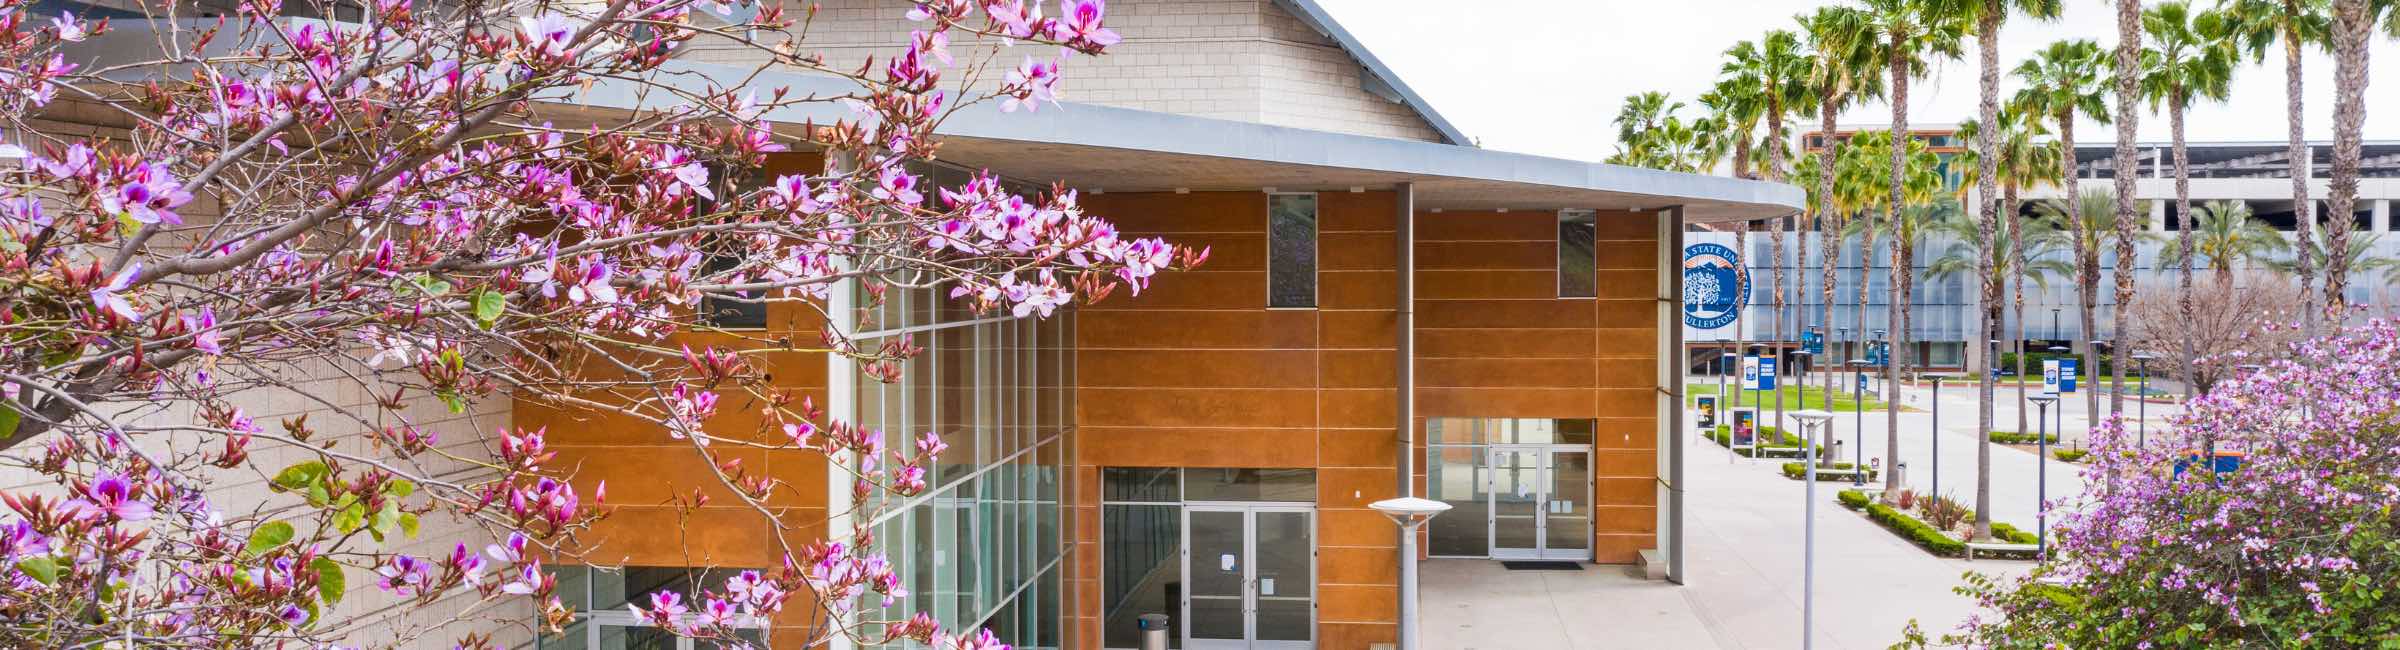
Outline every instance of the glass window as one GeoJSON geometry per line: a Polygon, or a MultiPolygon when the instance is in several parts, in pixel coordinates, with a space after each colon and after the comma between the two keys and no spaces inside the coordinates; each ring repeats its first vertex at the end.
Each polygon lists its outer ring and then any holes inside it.
{"type": "MultiPolygon", "coordinates": [[[[700,304],[701,321],[713,327],[725,329],[764,329],[767,323],[767,307],[765,302],[704,296],[700,304]]],[[[706,261],[704,268],[706,273],[717,273],[733,268],[737,263],[737,258],[723,255],[712,257],[706,261]]]]}
{"type": "Polygon", "coordinates": [[[1182,582],[1182,551],[1181,508],[1177,505],[1136,505],[1114,504],[1102,506],[1103,535],[1102,577],[1105,596],[1102,607],[1105,647],[1131,648],[1140,646],[1135,618],[1144,613],[1170,613],[1169,647],[1180,647],[1179,613],[1182,582]]]}
{"type": "Polygon", "coordinates": [[[1269,242],[1268,279],[1269,307],[1286,308],[1308,308],[1317,306],[1317,196],[1313,194],[1273,194],[1268,196],[1269,206],[1268,238],[1269,242]]]}
{"type": "Polygon", "coordinates": [[[1184,499],[1188,501],[1283,501],[1312,502],[1316,500],[1315,473],[1314,469],[1263,469],[1191,468],[1185,470],[1184,499]]]}
{"type": "Polygon", "coordinates": [[[1596,212],[1588,210],[1563,210],[1558,213],[1557,236],[1557,250],[1558,296],[1564,298],[1595,297],[1597,289],[1596,268],[1596,212]]]}
{"type": "Polygon", "coordinates": [[[1137,502],[1172,503],[1180,501],[1180,487],[1181,470],[1177,468],[1134,468],[1110,467],[1102,469],[1103,491],[1103,500],[1114,502],[1137,502]]]}

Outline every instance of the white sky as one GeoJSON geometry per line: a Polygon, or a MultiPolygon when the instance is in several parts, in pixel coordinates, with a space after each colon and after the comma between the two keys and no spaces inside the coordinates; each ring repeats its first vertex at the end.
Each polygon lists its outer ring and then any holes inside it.
{"type": "MultiPolygon", "coordinates": [[[[1725,48],[1777,28],[1795,29],[1792,15],[1834,2],[1810,0],[1318,0],[1332,15],[1454,124],[1488,148],[1574,159],[1599,160],[1614,151],[1614,128],[1608,123],[1625,95],[1660,89],[1687,103],[1686,116],[1703,114],[1695,99],[1715,81],[1725,48]]],[[[2272,51],[2266,63],[2237,70],[2231,102],[2196,106],[2186,117],[2190,141],[2283,141],[2285,132],[2282,58],[2272,51]]],[[[2003,97],[2016,89],[2006,71],[2052,40],[2087,37],[2113,48],[2115,33],[2111,4],[2105,0],[2065,0],[2066,16],[2053,23],[2014,19],[2002,32],[2003,97]]],[[[1979,96],[1972,42],[1962,59],[1911,85],[1911,124],[1952,123],[1973,116],[1979,96]]],[[[2365,138],[2400,140],[2400,44],[2380,39],[2372,46],[2365,138]]],[[[2313,51],[2304,63],[2308,138],[2331,139],[2332,61],[2313,51]]],[[[1842,124],[1888,124],[1890,107],[1880,102],[1854,108],[1841,117],[1842,124]]],[[[2141,140],[2167,140],[2166,117],[2144,114],[2139,123],[2141,140]]],[[[2115,131],[2088,124],[2077,126],[2079,142],[2110,141],[2115,131]]]]}

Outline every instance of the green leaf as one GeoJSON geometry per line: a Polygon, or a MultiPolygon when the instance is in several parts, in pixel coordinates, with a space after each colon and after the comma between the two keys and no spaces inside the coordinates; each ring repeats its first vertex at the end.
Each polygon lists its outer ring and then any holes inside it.
{"type": "Polygon", "coordinates": [[[463,398],[455,393],[445,390],[436,392],[436,396],[444,403],[451,413],[456,414],[464,413],[466,410],[466,404],[463,398]]]}
{"type": "Polygon", "coordinates": [[[346,590],[346,577],[340,564],[326,557],[317,557],[311,563],[311,568],[318,576],[317,591],[321,601],[328,603],[338,603],[346,590]]]}
{"type": "Polygon", "coordinates": [[[413,514],[402,513],[398,519],[398,524],[403,533],[409,538],[413,539],[418,536],[420,528],[420,523],[418,517],[413,514]]]}
{"type": "Polygon", "coordinates": [[[397,526],[400,513],[396,503],[387,501],[384,505],[374,516],[371,526],[371,530],[379,535],[392,530],[397,526]]]}
{"type": "Polygon", "coordinates": [[[487,329],[491,328],[505,311],[506,301],[506,295],[489,289],[479,289],[475,296],[473,306],[475,318],[482,327],[487,329]]]}
{"type": "Polygon", "coordinates": [[[366,513],[363,504],[352,504],[339,511],[334,521],[337,531],[347,534],[359,530],[366,520],[366,513]]]}
{"type": "Polygon", "coordinates": [[[405,479],[392,479],[385,484],[384,491],[388,494],[397,497],[406,497],[414,493],[417,485],[412,481],[405,479]]]}
{"type": "Polygon", "coordinates": [[[246,544],[245,550],[248,555],[260,556],[292,540],[295,535],[295,529],[292,524],[282,521],[272,521],[254,529],[246,544]]]}
{"type": "Polygon", "coordinates": [[[451,283],[430,275],[421,275],[413,280],[416,288],[428,295],[437,297],[448,293],[451,289],[451,283]]]}
{"type": "Polygon", "coordinates": [[[21,415],[8,403],[0,402],[0,437],[5,437],[15,433],[21,422],[21,415]]]}
{"type": "Polygon", "coordinates": [[[325,476],[329,467],[322,461],[306,461],[289,466],[280,471],[272,480],[273,488],[279,492],[299,489],[312,486],[325,476]]]}
{"type": "Polygon", "coordinates": [[[58,574],[58,567],[54,558],[50,556],[45,555],[27,558],[19,562],[16,566],[23,572],[46,585],[55,584],[58,574]]]}

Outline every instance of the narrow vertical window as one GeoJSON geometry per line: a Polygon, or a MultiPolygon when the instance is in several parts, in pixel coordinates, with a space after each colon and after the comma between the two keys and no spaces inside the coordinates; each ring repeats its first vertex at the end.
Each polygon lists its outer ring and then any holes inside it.
{"type": "Polygon", "coordinates": [[[1313,194],[1270,194],[1269,199],[1269,216],[1268,233],[1269,243],[1268,278],[1269,308],[1308,308],[1317,306],[1317,197],[1313,194]]]}
{"type": "Polygon", "coordinates": [[[1557,234],[1557,275],[1558,296],[1564,298],[1596,297],[1596,212],[1589,210],[1563,210],[1558,213],[1557,234]]]}

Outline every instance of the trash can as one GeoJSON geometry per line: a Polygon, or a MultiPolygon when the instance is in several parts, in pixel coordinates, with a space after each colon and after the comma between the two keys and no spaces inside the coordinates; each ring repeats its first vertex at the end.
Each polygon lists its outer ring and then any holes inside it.
{"type": "Polygon", "coordinates": [[[1162,613],[1149,613],[1137,616],[1137,627],[1140,631],[1140,650],[1168,650],[1168,627],[1169,617],[1162,613]]]}

